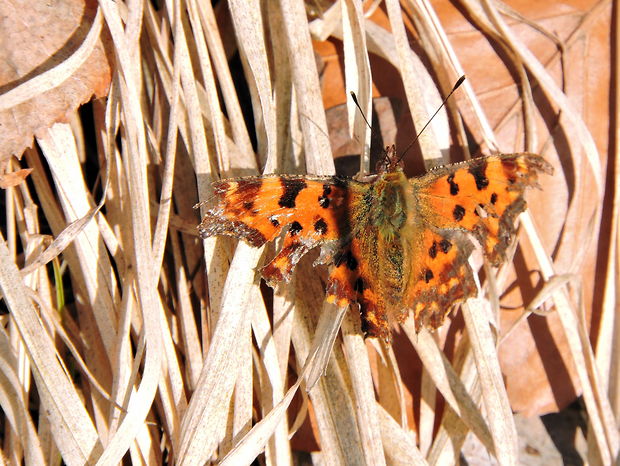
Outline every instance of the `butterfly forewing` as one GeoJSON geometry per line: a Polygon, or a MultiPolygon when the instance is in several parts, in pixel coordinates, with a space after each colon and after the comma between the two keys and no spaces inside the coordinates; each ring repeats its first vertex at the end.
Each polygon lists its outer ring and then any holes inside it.
{"type": "Polygon", "coordinates": [[[528,153],[500,155],[474,159],[463,163],[445,166],[432,171],[420,178],[413,178],[411,182],[416,193],[419,211],[423,216],[426,223],[438,228],[459,229],[473,233],[482,246],[486,257],[494,265],[498,265],[504,258],[505,251],[515,230],[515,218],[525,209],[526,205],[523,195],[526,188],[537,185],[537,172],[552,173],[551,166],[540,156],[528,153]]]}
{"type": "Polygon", "coordinates": [[[322,243],[340,240],[348,236],[347,205],[349,199],[350,185],[357,182],[338,177],[313,177],[268,175],[261,177],[251,177],[225,180],[214,183],[215,199],[199,226],[201,236],[227,235],[238,237],[257,247],[275,239],[286,229],[283,245],[279,253],[262,271],[264,277],[271,285],[280,280],[288,280],[294,267],[306,251],[322,243]]]}

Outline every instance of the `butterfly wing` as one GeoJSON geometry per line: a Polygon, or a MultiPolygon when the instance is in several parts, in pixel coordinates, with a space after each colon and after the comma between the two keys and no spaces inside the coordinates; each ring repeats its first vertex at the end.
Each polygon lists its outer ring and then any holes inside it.
{"type": "Polygon", "coordinates": [[[412,243],[416,250],[412,256],[412,272],[406,294],[406,305],[413,310],[416,327],[424,326],[438,328],[455,303],[476,295],[476,290],[471,269],[467,261],[473,246],[464,233],[472,233],[482,246],[485,257],[496,267],[505,259],[505,252],[515,231],[515,218],[527,207],[523,195],[526,188],[537,185],[538,172],[552,173],[552,168],[541,156],[527,153],[492,156],[438,168],[419,178],[411,179],[416,207],[412,243]]]}
{"type": "MultiPolygon", "coordinates": [[[[366,335],[389,339],[389,325],[383,290],[389,284],[386,276],[381,273],[382,266],[385,261],[381,259],[385,252],[376,230],[364,216],[356,215],[355,202],[352,207],[354,225],[357,230],[348,242],[343,242],[333,256],[326,292],[326,300],[341,307],[347,306],[355,303],[359,303],[362,323],[362,329],[366,335]]],[[[359,202],[363,202],[365,198],[356,196],[359,202]]]]}
{"type": "Polygon", "coordinates": [[[527,153],[517,153],[478,158],[459,164],[441,167],[414,181],[414,190],[425,222],[437,228],[446,229],[457,229],[473,233],[483,247],[485,255],[492,264],[498,266],[505,258],[505,252],[515,231],[514,224],[517,216],[526,209],[526,204],[523,196],[525,188],[537,186],[538,172],[552,174],[552,166],[538,155],[527,153]]]}
{"type": "Polygon", "coordinates": [[[227,235],[243,239],[252,246],[258,247],[278,237],[286,229],[282,246],[275,258],[262,269],[262,275],[271,286],[282,280],[288,280],[296,264],[307,251],[320,244],[340,240],[348,236],[347,209],[351,184],[360,184],[351,180],[338,177],[269,176],[251,177],[223,180],[213,184],[215,194],[212,207],[208,210],[198,228],[201,236],[227,235]]]}

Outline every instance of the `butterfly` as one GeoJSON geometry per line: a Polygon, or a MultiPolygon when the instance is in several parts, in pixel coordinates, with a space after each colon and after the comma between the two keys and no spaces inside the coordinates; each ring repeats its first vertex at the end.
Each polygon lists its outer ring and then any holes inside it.
{"type": "Polygon", "coordinates": [[[377,174],[362,181],[340,176],[269,175],[221,180],[213,184],[214,196],[198,228],[200,236],[228,235],[241,239],[253,246],[259,247],[283,235],[283,240],[277,254],[260,272],[270,286],[289,280],[300,259],[311,249],[320,246],[321,253],[315,264],[326,264],[330,266],[326,292],[326,300],[341,307],[359,305],[363,330],[368,337],[379,337],[389,341],[391,324],[404,321],[411,312],[417,328],[439,328],[454,305],[476,295],[477,291],[468,259],[474,247],[469,237],[473,236],[482,247],[484,255],[492,265],[497,266],[505,259],[505,252],[515,232],[516,217],[525,210],[524,190],[537,185],[538,173],[552,174],[552,166],[540,156],[530,153],[493,155],[433,169],[422,176],[409,179],[404,174],[401,161],[393,146],[387,148],[377,174]]]}

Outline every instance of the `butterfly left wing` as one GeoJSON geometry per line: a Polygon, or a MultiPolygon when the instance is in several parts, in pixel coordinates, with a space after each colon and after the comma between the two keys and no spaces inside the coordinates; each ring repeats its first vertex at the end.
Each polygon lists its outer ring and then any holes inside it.
{"type": "Polygon", "coordinates": [[[262,269],[262,275],[271,286],[282,280],[288,280],[296,264],[307,251],[320,244],[345,238],[348,234],[346,215],[350,184],[357,184],[353,180],[337,177],[320,177],[267,175],[259,177],[250,177],[224,180],[214,183],[214,204],[207,212],[198,228],[201,236],[228,235],[243,239],[250,245],[257,247],[275,239],[287,228],[281,249],[273,260],[262,269]]]}
{"type": "Polygon", "coordinates": [[[413,256],[411,277],[407,286],[406,303],[413,312],[417,329],[422,325],[434,328],[439,327],[454,304],[476,295],[476,290],[471,269],[467,262],[472,246],[464,232],[472,233],[482,246],[485,257],[496,267],[505,259],[505,252],[515,231],[515,218],[527,207],[523,195],[526,188],[536,186],[538,173],[552,173],[552,168],[543,158],[534,154],[522,153],[492,156],[438,168],[421,177],[409,180],[413,188],[417,217],[414,224],[413,244],[417,251],[413,256]]]}
{"type": "Polygon", "coordinates": [[[435,227],[461,230],[473,233],[482,246],[486,257],[495,267],[504,260],[505,252],[515,231],[514,224],[517,216],[526,209],[526,205],[523,195],[526,188],[537,186],[538,173],[542,172],[550,175],[553,171],[551,165],[538,155],[527,153],[517,153],[478,158],[458,164],[441,167],[416,180],[414,189],[420,204],[425,207],[422,213],[425,221],[435,227]]]}

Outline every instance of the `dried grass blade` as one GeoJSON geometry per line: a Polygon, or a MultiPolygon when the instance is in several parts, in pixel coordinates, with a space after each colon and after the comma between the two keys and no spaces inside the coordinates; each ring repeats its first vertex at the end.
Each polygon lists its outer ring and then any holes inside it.
{"type": "Polygon", "coordinates": [[[181,330],[181,334],[182,344],[184,349],[183,353],[185,358],[185,368],[187,372],[187,380],[185,388],[192,392],[197,385],[203,362],[201,343],[199,337],[193,309],[189,293],[190,287],[186,276],[184,268],[180,266],[182,261],[179,242],[177,235],[170,236],[175,262],[178,272],[176,285],[178,301],[178,305],[176,312],[181,330]]]}
{"type": "Polygon", "coordinates": [[[51,422],[55,441],[65,461],[69,464],[85,464],[91,457],[99,455],[102,449],[94,426],[79,397],[56,358],[55,348],[32,305],[27,298],[28,294],[24,287],[21,276],[7,249],[4,239],[0,235],[0,289],[19,331],[30,360],[42,405],[48,414],[47,418],[51,422]]]}
{"type": "MultiPolygon", "coordinates": [[[[608,463],[612,458],[616,458],[620,441],[616,422],[608,399],[604,390],[602,390],[588,337],[582,321],[577,318],[576,313],[571,305],[565,290],[561,289],[555,292],[553,296],[559,318],[563,327],[582,389],[584,399],[592,428],[603,463],[608,463]]],[[[521,217],[521,224],[526,231],[531,231],[528,237],[533,243],[535,253],[544,277],[548,278],[554,275],[553,266],[537,236],[530,216],[525,212],[521,217]]]]}
{"type": "Polygon", "coordinates": [[[0,331],[0,406],[8,421],[18,437],[24,451],[25,464],[46,464],[39,436],[28,409],[28,400],[19,376],[19,362],[15,354],[14,349],[3,327],[0,331]]]}
{"type": "MultiPolygon", "coordinates": [[[[597,364],[601,371],[601,378],[602,388],[609,392],[610,401],[616,418],[620,418],[620,362],[618,358],[620,354],[620,313],[618,309],[620,305],[620,230],[619,226],[620,198],[620,153],[618,149],[620,142],[620,68],[618,64],[616,52],[615,68],[612,69],[612,85],[610,103],[610,123],[615,121],[615,126],[610,133],[610,147],[616,148],[607,163],[613,164],[612,183],[607,184],[606,189],[613,194],[610,211],[611,215],[609,230],[609,250],[607,259],[599,335],[596,342],[595,353],[597,364]]],[[[618,22],[620,18],[619,8],[613,8],[612,30],[612,45],[617,52],[620,46],[620,38],[618,22]]]]}
{"type": "MultiPolygon", "coordinates": [[[[193,33],[192,42],[195,46],[203,80],[206,100],[206,108],[204,108],[204,113],[209,116],[213,131],[215,142],[216,152],[220,161],[220,168],[230,166],[229,145],[227,139],[225,128],[224,117],[220,103],[217,85],[211,64],[211,59],[206,43],[205,31],[197,10],[198,6],[193,2],[189,1],[187,10],[193,33]]],[[[253,159],[253,154],[251,150],[249,153],[242,153],[247,158],[253,159]]]]}
{"type": "MultiPolygon", "coordinates": [[[[287,426],[285,417],[286,411],[295,393],[301,384],[317,366],[325,368],[321,360],[324,356],[323,346],[324,332],[317,331],[313,346],[308,353],[306,360],[296,382],[279,401],[269,413],[258,423],[251,430],[223,460],[221,464],[239,464],[252,462],[262,450],[269,439],[279,427],[287,426]]],[[[258,338],[262,335],[268,337],[266,331],[269,327],[259,324],[262,319],[255,317],[252,322],[259,341],[265,342],[264,350],[266,354],[272,352],[269,348],[270,344],[269,339],[258,338]]],[[[269,366],[273,372],[278,368],[272,363],[276,362],[275,353],[265,361],[271,361],[269,366]]],[[[275,464],[287,464],[286,459],[281,456],[276,460],[275,464]],[[285,461],[282,463],[278,463],[277,461],[285,461]]],[[[275,381],[278,374],[274,372],[270,379],[275,381]]],[[[286,452],[276,452],[280,456],[286,452]]],[[[321,449],[324,453],[328,453],[325,449],[321,449]]]]}
{"type": "Polygon", "coordinates": [[[272,5],[281,9],[280,15],[283,19],[283,25],[286,32],[288,53],[291,66],[294,88],[298,108],[302,109],[300,115],[300,123],[304,138],[304,145],[306,156],[306,163],[308,172],[317,175],[330,174],[334,172],[333,158],[329,141],[325,113],[323,108],[320,84],[314,56],[307,18],[303,2],[292,0],[280,0],[277,4],[273,0],[272,5]]]}
{"type": "Polygon", "coordinates": [[[323,307],[312,343],[310,354],[317,353],[313,359],[313,363],[308,372],[306,378],[306,389],[309,393],[321,377],[325,375],[328,364],[332,354],[332,350],[343,320],[348,310],[346,307],[337,307],[325,303],[323,307]]]}
{"type": "MultiPolygon", "coordinates": [[[[352,0],[345,0],[341,2],[344,55],[345,84],[347,91],[356,93],[363,115],[371,115],[372,81],[370,66],[366,44],[366,35],[364,29],[364,20],[361,9],[361,4],[352,0]]],[[[362,151],[360,159],[360,173],[369,173],[371,134],[364,119],[352,101],[347,99],[348,127],[352,129],[353,138],[362,143],[362,151]]]]}
{"type": "Polygon", "coordinates": [[[153,268],[147,182],[146,178],[147,148],[144,127],[144,118],[138,95],[140,84],[130,52],[138,49],[139,31],[138,24],[142,14],[141,8],[136,8],[129,19],[138,17],[135,22],[128,22],[126,32],[123,28],[117,5],[109,0],[102,0],[99,4],[102,10],[116,47],[119,66],[119,75],[128,143],[127,148],[128,185],[130,194],[135,261],[137,297],[142,318],[146,347],[143,372],[140,385],[128,404],[128,412],[115,435],[111,439],[99,461],[103,463],[119,461],[125,453],[142,427],[151,407],[155,395],[161,372],[161,340],[160,315],[162,311],[155,289],[159,272],[153,268]]]}
{"type": "MultiPolygon", "coordinates": [[[[300,366],[304,364],[310,354],[318,353],[312,359],[311,367],[323,368],[327,356],[332,355],[322,376],[310,392],[321,443],[321,454],[326,464],[342,464],[348,460],[355,464],[364,464],[364,457],[361,452],[363,447],[358,432],[350,385],[345,378],[347,364],[341,349],[336,344],[331,352],[324,351],[331,346],[330,339],[338,330],[332,323],[340,320],[341,314],[334,315],[335,309],[339,314],[343,309],[324,302],[324,288],[321,282],[314,277],[314,279],[296,280],[297,306],[292,336],[297,361],[300,366]],[[316,315],[320,316],[318,325],[315,325],[316,315]]],[[[304,263],[297,265],[303,269],[310,267],[304,263]]]]}
{"type": "MultiPolygon", "coordinates": [[[[231,439],[226,437],[220,446],[220,450],[221,454],[229,450],[232,438],[236,438],[246,434],[251,428],[253,420],[253,390],[254,386],[253,375],[253,364],[256,363],[256,352],[252,345],[252,338],[250,326],[244,325],[243,329],[237,334],[237,359],[240,363],[237,369],[237,377],[235,383],[232,405],[230,408],[232,411],[232,426],[227,426],[230,431],[231,439]]],[[[256,293],[256,289],[253,286],[250,291],[249,302],[256,302],[261,300],[260,292],[256,293]]]]}
{"type": "MultiPolygon", "coordinates": [[[[420,129],[427,123],[428,117],[425,105],[419,104],[426,101],[426,96],[419,84],[419,79],[411,59],[412,52],[403,21],[401,8],[398,0],[386,0],[386,5],[398,58],[398,65],[406,94],[410,112],[416,129],[420,129]]],[[[430,126],[420,135],[418,139],[425,160],[437,164],[437,161],[443,161],[440,149],[437,144],[435,134],[430,126]]]]}
{"type": "Polygon", "coordinates": [[[330,36],[335,34],[341,26],[342,20],[342,7],[338,3],[340,2],[334,2],[328,6],[326,10],[321,11],[320,15],[312,20],[310,24],[310,31],[314,40],[323,41],[327,40],[330,36]]]}
{"type": "Polygon", "coordinates": [[[284,286],[274,291],[273,314],[273,327],[272,331],[278,359],[280,372],[283,379],[282,384],[285,380],[289,361],[289,356],[291,344],[291,338],[295,309],[293,302],[292,287],[284,286]]]}
{"type": "MultiPolygon", "coordinates": [[[[86,363],[82,358],[78,350],[63,326],[57,313],[50,308],[41,296],[29,290],[29,295],[34,302],[41,308],[46,323],[54,328],[55,335],[59,337],[72,355],[79,369],[89,382],[102,397],[112,403],[116,403],[111,398],[110,394],[106,390],[99,382],[86,363]]],[[[60,355],[58,357],[66,373],[69,372],[65,366],[60,355]]]]}
{"type": "Polygon", "coordinates": [[[495,455],[500,465],[518,464],[518,438],[510,405],[504,384],[497,354],[495,343],[486,314],[482,309],[487,303],[481,299],[470,299],[462,306],[462,310],[468,332],[478,373],[486,415],[495,446],[495,455]]]}
{"type": "Polygon", "coordinates": [[[493,439],[477,405],[468,393],[463,383],[455,372],[446,357],[428,331],[424,330],[417,334],[412,319],[408,319],[402,326],[429,374],[440,392],[451,407],[461,418],[466,425],[470,428],[490,452],[494,451],[493,439]]]}
{"type": "Polygon", "coordinates": [[[353,317],[351,311],[345,315],[342,326],[343,332],[344,350],[350,375],[358,427],[362,441],[366,464],[371,465],[385,465],[385,460],[381,438],[380,423],[378,416],[375,395],[367,349],[362,335],[359,317],[353,317]]]}
{"type": "Polygon", "coordinates": [[[248,155],[253,153],[253,149],[243,116],[225,52],[223,43],[212,7],[211,3],[207,2],[197,2],[196,6],[202,22],[205,36],[217,78],[218,89],[221,91],[232,133],[234,142],[240,152],[248,155]]]}
{"type": "Polygon", "coordinates": [[[381,433],[385,450],[385,454],[390,464],[399,465],[418,465],[423,466],[428,464],[417,447],[414,439],[412,433],[398,425],[394,419],[379,405],[377,407],[377,413],[380,423],[381,433]]]}
{"type": "MultiPolygon", "coordinates": [[[[108,354],[113,354],[116,334],[114,323],[110,316],[115,315],[114,298],[118,294],[117,284],[108,257],[104,254],[98,229],[96,224],[87,221],[80,235],[74,238],[73,244],[76,254],[66,256],[71,268],[79,271],[78,276],[82,277],[84,286],[82,290],[93,305],[93,309],[99,332],[108,354]]],[[[65,124],[55,124],[44,137],[38,138],[38,143],[49,166],[64,212],[64,218],[70,221],[84,217],[93,207],[93,202],[85,185],[71,128],[65,124]]],[[[54,231],[59,230],[59,223],[52,223],[54,231]]]]}
{"type": "Polygon", "coordinates": [[[299,168],[301,148],[299,144],[301,137],[297,138],[294,132],[299,132],[297,127],[298,117],[295,107],[291,65],[287,48],[279,45],[288,42],[281,9],[277,6],[273,8],[270,6],[276,2],[272,0],[269,5],[268,25],[271,33],[270,42],[273,52],[271,69],[278,71],[273,74],[273,84],[275,107],[277,143],[276,148],[276,166],[283,172],[296,172],[299,168]]]}
{"type": "Polygon", "coordinates": [[[177,136],[179,129],[179,123],[177,119],[180,112],[180,66],[177,64],[180,59],[180,47],[176,43],[174,56],[175,62],[174,71],[172,81],[172,98],[170,104],[170,108],[165,150],[164,153],[164,167],[162,175],[162,182],[157,219],[154,232],[152,248],[153,250],[153,262],[156,269],[161,269],[169,223],[172,195],[172,190],[174,182],[174,168],[176,157],[177,136]]]}
{"type": "Polygon", "coordinates": [[[546,316],[550,313],[548,311],[539,309],[547,300],[553,298],[553,294],[560,289],[576,278],[576,275],[572,274],[564,274],[562,275],[555,275],[545,282],[541,289],[527,306],[524,311],[501,336],[499,343],[500,345],[507,340],[514,330],[518,328],[521,323],[529,317],[530,313],[542,316],[546,316]]]}
{"type": "Polygon", "coordinates": [[[25,276],[31,273],[39,267],[48,263],[60,255],[73,241],[77,236],[103,207],[106,197],[109,184],[110,168],[109,162],[106,166],[103,187],[103,191],[99,203],[80,218],[72,222],[57,235],[55,237],[52,243],[39,255],[32,261],[28,262],[21,272],[25,276]]]}
{"type": "MultiPolygon", "coordinates": [[[[285,387],[283,375],[281,371],[275,344],[266,308],[263,306],[253,314],[252,327],[260,352],[262,365],[268,380],[260,380],[266,384],[260,388],[264,396],[261,405],[263,413],[269,411],[283,400],[285,387]]],[[[288,437],[288,421],[284,415],[273,433],[273,438],[266,449],[266,456],[271,459],[271,464],[278,465],[292,464],[290,445],[288,437]]]]}
{"type": "Polygon", "coordinates": [[[441,423],[426,458],[429,464],[436,465],[447,465],[458,464],[462,447],[470,430],[462,421],[458,415],[447,405],[446,409],[442,418],[441,423]]]}
{"type": "Polygon", "coordinates": [[[58,235],[54,239],[52,243],[39,255],[31,262],[28,263],[20,272],[25,276],[31,274],[38,268],[48,263],[60,255],[66,249],[93,218],[100,208],[99,206],[89,210],[87,214],[72,222],[58,235]]]}
{"type": "Polygon", "coordinates": [[[277,158],[276,149],[277,137],[275,107],[273,103],[273,90],[271,84],[270,68],[268,63],[260,2],[256,1],[231,0],[229,9],[234,25],[240,52],[247,63],[248,83],[254,98],[258,100],[253,107],[257,124],[257,134],[259,141],[259,154],[266,157],[267,163],[264,171],[268,173],[275,171],[277,158]],[[266,140],[263,148],[262,142],[264,136],[266,140]]]}
{"type": "Polygon", "coordinates": [[[177,459],[178,464],[202,464],[212,455],[224,434],[228,408],[240,364],[238,351],[234,350],[238,343],[238,335],[244,333],[244,326],[250,326],[251,304],[248,300],[251,286],[255,279],[255,268],[262,253],[260,249],[252,248],[244,243],[239,243],[223,291],[222,306],[209,350],[202,371],[198,385],[182,422],[180,437],[181,441],[177,459]]]}
{"type": "Polygon", "coordinates": [[[423,367],[421,376],[420,401],[418,431],[418,440],[420,451],[426,456],[432,443],[433,436],[436,418],[436,405],[437,399],[436,395],[437,391],[433,381],[426,370],[423,367]]]}
{"type": "Polygon", "coordinates": [[[311,352],[308,357],[301,372],[297,380],[277,405],[259,422],[250,431],[221,462],[221,466],[229,466],[240,464],[250,464],[263,450],[265,445],[285,416],[286,411],[296,392],[306,377],[308,369],[315,363],[316,352],[311,352]]]}
{"type": "MultiPolygon", "coordinates": [[[[416,123],[416,128],[422,128],[442,100],[431,76],[419,57],[410,48],[407,57],[407,66],[413,67],[412,78],[416,82],[415,86],[425,90],[417,103],[420,121],[416,123]]],[[[367,35],[367,43],[369,51],[380,56],[398,69],[400,65],[398,52],[393,35],[372,21],[366,20],[365,27],[367,35]]],[[[450,137],[446,128],[450,128],[444,111],[440,111],[429,124],[433,131],[435,146],[439,148],[448,148],[450,143],[450,137]]],[[[430,156],[426,159],[433,164],[437,164],[438,161],[443,163],[443,159],[438,159],[432,162],[430,156]]],[[[433,155],[433,149],[428,153],[433,155]]],[[[422,135],[428,131],[426,129],[422,135]]]]}
{"type": "MultiPolygon", "coordinates": [[[[162,339],[162,355],[163,355],[165,371],[162,371],[162,377],[159,384],[159,398],[162,404],[163,424],[165,429],[171,433],[171,442],[175,451],[179,448],[179,434],[180,430],[181,414],[185,412],[188,404],[184,388],[184,380],[181,363],[177,354],[177,350],[171,329],[165,315],[162,311],[161,317],[162,339]]],[[[159,309],[163,310],[163,306],[159,309]]]]}

